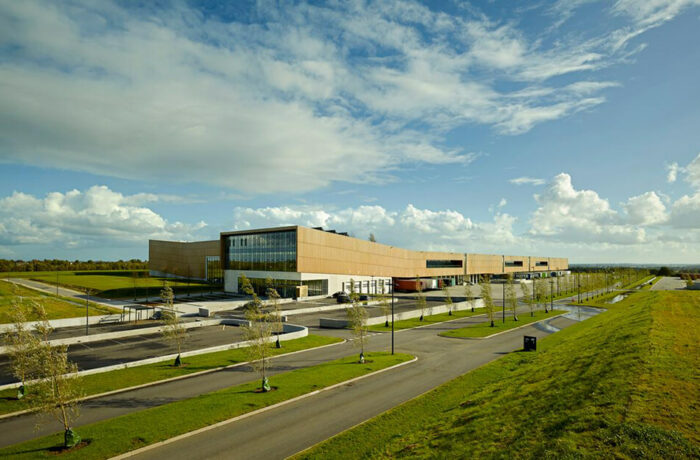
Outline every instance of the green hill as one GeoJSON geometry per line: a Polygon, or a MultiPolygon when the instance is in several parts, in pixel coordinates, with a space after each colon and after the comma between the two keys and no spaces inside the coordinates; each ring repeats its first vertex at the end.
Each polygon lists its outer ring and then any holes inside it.
{"type": "Polygon", "coordinates": [[[396,457],[499,458],[700,458],[700,354],[699,293],[683,292],[643,291],[632,295],[605,313],[561,331],[541,341],[536,353],[513,353],[456,379],[428,393],[302,453],[301,458],[371,458],[396,457]]]}

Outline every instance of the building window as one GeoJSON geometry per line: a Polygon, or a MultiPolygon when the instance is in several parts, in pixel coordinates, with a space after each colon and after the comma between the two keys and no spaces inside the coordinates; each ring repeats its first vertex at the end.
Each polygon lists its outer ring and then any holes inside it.
{"type": "Polygon", "coordinates": [[[225,269],[234,270],[251,270],[296,272],[296,230],[291,231],[284,231],[250,234],[232,235],[225,237],[225,269]]]}
{"type": "Polygon", "coordinates": [[[547,267],[548,265],[548,261],[537,261],[536,264],[537,267],[547,267]]]}
{"type": "Polygon", "coordinates": [[[426,260],[426,268],[459,268],[463,267],[463,260],[426,260]]]}
{"type": "Polygon", "coordinates": [[[523,267],[523,261],[519,260],[515,261],[505,261],[505,266],[508,267],[523,267]]]}

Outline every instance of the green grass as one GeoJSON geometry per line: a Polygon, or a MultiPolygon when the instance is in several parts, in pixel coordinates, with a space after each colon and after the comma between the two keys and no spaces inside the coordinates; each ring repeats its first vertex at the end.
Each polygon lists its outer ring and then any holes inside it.
{"type": "MultiPolygon", "coordinates": [[[[93,395],[198,372],[244,362],[248,360],[245,349],[235,349],[199,355],[183,358],[184,367],[173,367],[170,361],[151,364],[84,376],[82,380],[82,385],[85,396],[93,395]]],[[[303,338],[282,342],[282,348],[278,349],[271,345],[270,350],[272,355],[276,355],[341,342],[341,338],[312,335],[303,338]]],[[[30,407],[31,401],[31,386],[28,386],[28,395],[22,400],[15,400],[16,390],[12,389],[0,391],[0,414],[9,413],[24,410],[30,407]]]]}
{"type": "Polygon", "coordinates": [[[0,278],[17,277],[26,278],[54,285],[58,284],[62,286],[80,291],[83,291],[88,288],[93,290],[93,294],[99,297],[113,299],[127,299],[136,297],[140,298],[148,296],[157,299],[165,281],[172,287],[176,294],[206,292],[210,290],[210,286],[199,281],[187,281],[148,276],[148,272],[134,270],[136,271],[70,271],[48,272],[22,272],[0,273],[0,278]]]}
{"type": "MultiPolygon", "coordinates": [[[[62,458],[86,458],[97,459],[106,458],[160,441],[313,391],[410,360],[412,356],[404,354],[368,353],[366,364],[358,364],[356,355],[270,377],[270,383],[277,390],[267,393],[256,393],[257,381],[206,394],[193,398],[164,405],[81,427],[76,430],[90,444],[78,450],[63,453],[62,458]]],[[[55,453],[48,450],[62,443],[63,434],[59,433],[0,450],[0,457],[13,456],[17,458],[54,458],[55,453]]]]}
{"type": "Polygon", "coordinates": [[[442,332],[437,335],[445,337],[470,338],[479,337],[485,337],[500,332],[515,328],[561,314],[566,312],[556,310],[545,313],[544,310],[538,310],[534,312],[534,316],[530,316],[530,313],[518,314],[518,321],[514,321],[511,317],[507,317],[504,323],[501,316],[496,315],[493,328],[490,326],[490,322],[477,323],[466,327],[442,332]]]}
{"type": "Polygon", "coordinates": [[[700,367],[700,294],[687,292],[642,291],[621,302],[623,308],[610,310],[540,340],[537,352],[510,354],[443,385],[428,393],[325,442],[297,457],[310,459],[426,457],[445,458],[622,458],[698,458],[700,454],[700,377],[697,371],[700,367]]]}
{"type": "MultiPolygon", "coordinates": [[[[471,309],[465,310],[453,311],[452,317],[447,313],[432,315],[426,315],[422,321],[418,318],[413,318],[394,322],[394,330],[399,330],[413,328],[442,322],[477,315],[484,313],[484,308],[477,308],[473,313],[471,309]]],[[[368,329],[371,331],[380,332],[391,332],[391,322],[389,322],[389,326],[387,328],[384,323],[370,326],[368,329]]]]}
{"type": "MultiPolygon", "coordinates": [[[[80,317],[85,315],[85,304],[78,301],[69,301],[61,297],[43,293],[4,281],[0,281],[0,323],[8,323],[12,321],[9,312],[14,296],[21,296],[23,300],[23,305],[30,306],[33,301],[41,303],[44,307],[49,320],[74,317],[80,317]]],[[[110,308],[90,302],[88,311],[91,316],[98,315],[103,315],[119,311],[110,308]]],[[[36,317],[30,316],[27,320],[36,320],[36,317]]]]}

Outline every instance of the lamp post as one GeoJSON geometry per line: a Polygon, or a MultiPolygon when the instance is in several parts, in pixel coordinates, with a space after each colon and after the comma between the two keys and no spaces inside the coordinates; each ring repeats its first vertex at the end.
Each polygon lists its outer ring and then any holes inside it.
{"type": "Polygon", "coordinates": [[[391,354],[394,355],[394,284],[393,279],[392,277],[391,286],[391,293],[392,295],[391,308],[391,354]]]}
{"type": "Polygon", "coordinates": [[[504,281],[502,291],[502,298],[503,296],[502,303],[502,320],[504,324],[505,322],[505,307],[506,301],[505,290],[506,284],[504,281]]]}
{"type": "Polygon", "coordinates": [[[550,311],[553,311],[553,290],[554,282],[553,278],[550,278],[550,311]]]}
{"type": "Polygon", "coordinates": [[[89,298],[90,290],[89,287],[86,291],[87,298],[86,299],[86,335],[89,335],[89,310],[88,312],[89,306],[89,298]]]}

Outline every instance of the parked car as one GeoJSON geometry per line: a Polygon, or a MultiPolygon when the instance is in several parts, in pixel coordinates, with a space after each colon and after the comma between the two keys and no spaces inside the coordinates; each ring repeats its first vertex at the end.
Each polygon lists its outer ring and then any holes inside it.
{"type": "Polygon", "coordinates": [[[369,300],[369,296],[365,294],[363,294],[359,296],[359,300],[362,301],[367,301],[369,300]]]}
{"type": "Polygon", "coordinates": [[[346,293],[342,292],[343,293],[339,293],[336,297],[337,303],[341,304],[344,303],[348,303],[350,302],[350,298],[349,297],[346,293]]]}
{"type": "Polygon", "coordinates": [[[334,293],[333,292],[332,297],[338,299],[336,298],[340,295],[342,295],[346,293],[343,291],[338,291],[334,293]]]}

